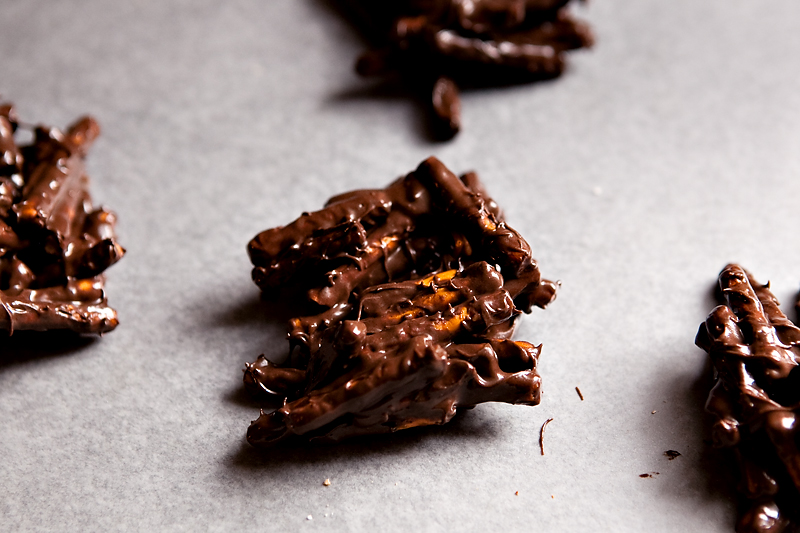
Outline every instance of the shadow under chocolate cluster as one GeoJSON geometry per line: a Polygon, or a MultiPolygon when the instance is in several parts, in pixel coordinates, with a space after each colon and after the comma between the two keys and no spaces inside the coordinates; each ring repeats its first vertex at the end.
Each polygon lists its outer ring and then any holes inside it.
{"type": "Polygon", "coordinates": [[[103,288],[103,271],[122,257],[125,250],[115,242],[114,227],[117,218],[112,212],[92,206],[84,164],[87,151],[99,134],[99,125],[90,117],[81,118],[62,133],[58,129],[41,126],[34,128],[34,138],[31,144],[19,146],[14,138],[20,124],[12,105],[0,105],[0,300],[3,310],[0,314],[0,327],[11,333],[16,330],[70,329],[77,332],[99,334],[114,329],[118,323],[116,312],[108,306],[103,288]]]}
{"type": "Polygon", "coordinates": [[[552,78],[560,75],[565,67],[564,51],[591,46],[593,38],[588,26],[575,20],[567,11],[567,0],[346,0],[341,2],[366,31],[377,48],[366,53],[358,60],[356,68],[361,75],[374,76],[397,72],[430,97],[433,133],[438,137],[450,138],[460,130],[460,108],[459,85],[476,86],[497,85],[552,78]]]}
{"type": "Polygon", "coordinates": [[[697,333],[696,344],[708,352],[715,368],[716,382],[709,396],[706,408],[716,418],[712,430],[714,446],[732,449],[737,461],[741,478],[738,489],[747,502],[736,529],[740,533],[778,533],[793,523],[797,527],[800,504],[800,419],[800,330],[779,310],[779,303],[767,286],[757,283],[749,272],[731,263],[719,275],[720,298],[724,303],[713,310],[697,333]]]}
{"type": "Polygon", "coordinates": [[[250,392],[261,399],[283,401],[283,406],[258,418],[248,430],[249,443],[259,446],[270,445],[292,436],[335,440],[354,435],[389,432],[417,426],[447,423],[459,410],[484,402],[497,401],[534,405],[539,402],[540,378],[535,369],[541,348],[526,342],[510,340],[517,315],[535,306],[544,307],[555,298],[557,285],[541,278],[527,242],[503,221],[498,206],[488,197],[474,172],[458,178],[435,158],[427,159],[413,172],[381,190],[354,191],[331,198],[323,210],[305,214],[287,226],[266,230],[249,242],[254,281],[269,295],[288,289],[306,296],[312,314],[291,319],[289,337],[293,353],[288,365],[278,366],[263,356],[246,368],[244,382],[250,392]]]}

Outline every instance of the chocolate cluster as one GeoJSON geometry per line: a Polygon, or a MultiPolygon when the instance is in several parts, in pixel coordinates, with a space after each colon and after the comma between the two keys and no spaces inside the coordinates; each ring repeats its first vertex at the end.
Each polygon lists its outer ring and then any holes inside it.
{"type": "Polygon", "coordinates": [[[779,303],[767,286],[757,283],[749,272],[737,265],[727,265],[719,277],[719,294],[723,304],[715,308],[701,326],[696,338],[696,344],[708,352],[714,366],[716,382],[709,396],[706,408],[715,418],[712,433],[714,446],[732,449],[738,464],[740,479],[738,490],[746,502],[737,526],[738,533],[751,533],[781,532],[793,523],[797,527],[800,505],[800,419],[800,330],[779,310],[779,303]]]}
{"type": "Polygon", "coordinates": [[[565,51],[591,46],[593,38],[588,26],[575,20],[567,11],[567,0],[348,0],[345,4],[366,29],[377,47],[359,58],[356,68],[361,75],[374,76],[397,72],[422,94],[429,95],[433,131],[436,136],[446,139],[455,135],[461,128],[459,86],[500,85],[558,77],[565,68],[565,51]]]}
{"type": "Polygon", "coordinates": [[[323,210],[304,214],[291,224],[261,232],[247,247],[254,266],[253,279],[266,294],[301,294],[311,313],[290,320],[289,337],[292,352],[287,365],[277,366],[262,355],[245,369],[244,384],[254,396],[282,403],[282,407],[261,416],[249,427],[248,442],[265,447],[291,437],[337,440],[354,435],[384,433],[417,426],[446,423],[459,411],[489,400],[532,405],[539,403],[540,376],[535,372],[541,346],[510,340],[517,316],[535,306],[544,307],[555,298],[557,284],[542,279],[527,242],[503,221],[499,208],[487,195],[474,172],[458,177],[433,157],[383,190],[358,190],[331,198],[323,210]]]}
{"type": "Polygon", "coordinates": [[[33,142],[20,146],[15,139],[20,123],[12,105],[0,105],[0,305],[0,327],[8,331],[66,329],[82,333],[100,334],[114,329],[118,323],[116,312],[108,306],[103,288],[103,271],[123,256],[125,250],[116,243],[114,232],[116,217],[112,212],[92,206],[84,162],[88,150],[100,131],[97,122],[89,117],[81,118],[64,132],[54,128],[40,126],[33,128],[33,142]]]}

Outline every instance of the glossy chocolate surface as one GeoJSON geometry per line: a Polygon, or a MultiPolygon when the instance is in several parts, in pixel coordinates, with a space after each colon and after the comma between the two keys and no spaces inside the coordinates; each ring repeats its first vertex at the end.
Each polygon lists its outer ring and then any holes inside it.
{"type": "Polygon", "coordinates": [[[356,69],[363,76],[375,76],[398,72],[430,100],[432,131],[440,138],[450,138],[459,131],[461,124],[460,86],[500,85],[557,77],[565,70],[565,51],[592,46],[593,38],[588,26],[575,20],[567,11],[568,0],[407,0],[380,2],[369,0],[348,0],[343,3],[375,43],[376,47],[359,58],[356,69]]]}
{"type": "Polygon", "coordinates": [[[800,504],[800,459],[798,421],[800,413],[800,331],[779,309],[779,303],[767,286],[757,283],[749,272],[737,265],[727,265],[719,277],[719,291],[723,304],[714,309],[700,328],[695,343],[708,352],[715,368],[716,382],[708,398],[706,408],[715,418],[712,434],[714,446],[732,449],[738,464],[740,479],[738,490],[746,502],[737,526],[739,533],[760,533],[784,531],[792,522],[797,527],[800,504]]]}
{"type": "Polygon", "coordinates": [[[383,189],[355,191],[331,198],[323,210],[304,214],[289,225],[261,232],[247,248],[254,265],[253,279],[268,295],[288,286],[303,297],[315,314],[291,319],[288,338],[295,354],[289,365],[277,366],[263,356],[245,368],[245,385],[254,396],[283,403],[282,407],[255,420],[248,432],[248,441],[257,446],[268,446],[290,437],[336,440],[355,435],[390,432],[411,427],[446,423],[460,410],[488,401],[538,405],[540,378],[535,370],[541,346],[510,340],[517,316],[535,306],[544,307],[555,299],[557,285],[541,278],[527,242],[503,221],[499,208],[487,195],[474,172],[458,178],[435,158],[429,158],[411,173],[383,189]]]}
{"type": "Polygon", "coordinates": [[[0,326],[11,334],[16,330],[70,329],[82,333],[103,333],[114,329],[118,323],[115,311],[108,306],[103,288],[103,271],[124,256],[124,249],[115,242],[114,227],[117,218],[112,212],[92,206],[84,163],[87,151],[100,132],[97,122],[91,117],[80,118],[64,132],[43,126],[35,127],[33,144],[19,146],[14,137],[20,124],[11,105],[5,104],[0,107],[0,301],[4,310],[0,315],[0,326]]]}

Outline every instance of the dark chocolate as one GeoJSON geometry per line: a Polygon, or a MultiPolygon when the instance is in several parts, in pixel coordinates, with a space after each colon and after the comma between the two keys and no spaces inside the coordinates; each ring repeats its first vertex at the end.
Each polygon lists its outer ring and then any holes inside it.
{"type": "Polygon", "coordinates": [[[554,419],[549,417],[542,425],[540,429],[539,440],[540,452],[543,457],[545,455],[544,444],[544,437],[546,428],[554,419]]]}
{"type": "Polygon", "coordinates": [[[780,532],[791,524],[798,525],[798,510],[800,506],[800,435],[797,418],[800,413],[800,330],[779,310],[779,303],[767,286],[758,283],[741,266],[730,264],[719,275],[719,293],[722,304],[715,308],[700,327],[695,343],[707,351],[715,368],[715,383],[705,407],[715,418],[712,433],[714,447],[731,448],[738,464],[741,479],[738,490],[746,502],[737,525],[737,532],[780,532]]]}
{"type": "Polygon", "coordinates": [[[264,447],[291,437],[335,440],[361,434],[390,432],[410,427],[447,423],[458,411],[489,401],[538,405],[540,378],[535,369],[541,347],[510,339],[517,316],[535,306],[544,307],[554,299],[557,285],[541,278],[527,242],[503,221],[499,208],[487,195],[474,172],[458,178],[432,157],[385,189],[355,191],[333,197],[321,211],[306,213],[287,226],[263,231],[247,247],[254,266],[253,279],[268,296],[288,290],[305,300],[312,314],[289,320],[289,341],[294,352],[287,365],[277,366],[263,356],[245,368],[245,387],[256,397],[283,403],[282,407],[257,419],[248,430],[248,442],[264,447]]]}
{"type": "Polygon", "coordinates": [[[92,117],[82,117],[64,132],[44,126],[35,127],[33,144],[18,147],[15,137],[19,122],[11,104],[2,104],[0,108],[0,303],[4,312],[0,314],[0,327],[11,333],[16,330],[70,329],[78,332],[99,334],[112,330],[118,323],[116,312],[108,306],[103,288],[103,271],[123,257],[124,249],[115,242],[114,228],[116,218],[112,212],[92,207],[84,161],[88,150],[101,131],[92,117]]]}
{"type": "Polygon", "coordinates": [[[430,98],[433,133],[442,138],[450,138],[458,132],[461,124],[459,86],[497,85],[552,78],[560,75],[565,67],[565,51],[592,46],[593,38],[588,26],[575,20],[567,10],[568,0],[402,0],[377,2],[373,0],[342,0],[341,2],[374,41],[375,48],[358,58],[356,69],[363,76],[375,76],[398,72],[430,98]]]}

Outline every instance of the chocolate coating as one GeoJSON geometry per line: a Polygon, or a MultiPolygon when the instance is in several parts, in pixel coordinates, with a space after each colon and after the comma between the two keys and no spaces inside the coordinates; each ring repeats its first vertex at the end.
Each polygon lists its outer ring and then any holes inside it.
{"type": "Polygon", "coordinates": [[[82,117],[65,131],[41,126],[35,128],[33,144],[18,147],[14,135],[19,123],[12,105],[0,105],[0,303],[4,311],[0,316],[0,327],[11,333],[16,330],[70,329],[78,332],[99,334],[112,330],[118,323],[116,312],[108,306],[103,288],[103,272],[122,257],[126,251],[115,241],[114,228],[116,217],[111,211],[92,208],[84,162],[88,150],[101,131],[92,117],[82,117]]]}
{"type": "Polygon", "coordinates": [[[725,267],[719,277],[719,290],[723,304],[715,308],[698,331],[695,343],[708,352],[715,367],[716,382],[708,398],[706,409],[716,418],[711,432],[715,447],[732,448],[739,465],[741,480],[737,489],[748,503],[739,519],[737,531],[741,533],[780,532],[791,524],[798,525],[798,510],[800,506],[800,435],[797,418],[800,413],[800,330],[779,310],[779,303],[766,285],[761,285],[742,267],[733,264],[725,267]]]}
{"type": "Polygon", "coordinates": [[[253,279],[267,295],[288,287],[304,297],[314,314],[289,320],[289,341],[295,352],[288,365],[278,367],[263,356],[245,368],[245,385],[254,396],[283,403],[282,407],[255,420],[248,431],[248,441],[257,446],[268,446],[288,438],[339,439],[360,434],[389,432],[416,426],[446,423],[459,411],[489,400],[534,405],[539,402],[540,377],[535,370],[541,347],[510,339],[517,316],[535,306],[544,307],[554,299],[557,285],[541,278],[527,242],[501,219],[499,207],[488,197],[474,172],[458,178],[435,158],[429,158],[410,174],[379,190],[354,191],[333,197],[321,211],[305,213],[289,225],[261,232],[247,246],[253,265],[253,279]]]}
{"type": "Polygon", "coordinates": [[[452,138],[460,129],[459,86],[497,85],[552,78],[561,74],[565,67],[565,51],[592,46],[593,38],[588,26],[573,19],[567,10],[568,0],[404,0],[377,2],[370,0],[343,0],[344,7],[365,29],[377,47],[358,58],[356,71],[365,76],[377,76],[397,72],[431,99],[432,132],[442,138],[452,138]]]}

